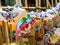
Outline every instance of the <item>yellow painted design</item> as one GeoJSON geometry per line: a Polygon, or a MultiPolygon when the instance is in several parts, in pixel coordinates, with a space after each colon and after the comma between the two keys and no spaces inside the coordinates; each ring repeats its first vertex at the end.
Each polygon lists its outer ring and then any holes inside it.
{"type": "Polygon", "coordinates": [[[4,20],[0,20],[0,26],[2,26],[2,21],[4,20]]]}
{"type": "Polygon", "coordinates": [[[12,33],[15,29],[16,31],[16,25],[14,24],[12,24],[12,33]]]}

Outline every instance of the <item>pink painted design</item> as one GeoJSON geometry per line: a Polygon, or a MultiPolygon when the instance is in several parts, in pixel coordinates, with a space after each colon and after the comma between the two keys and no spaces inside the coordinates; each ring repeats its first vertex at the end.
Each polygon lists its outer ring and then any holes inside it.
{"type": "Polygon", "coordinates": [[[24,33],[24,30],[22,30],[19,28],[17,28],[17,36],[21,36],[21,33],[24,33]]]}

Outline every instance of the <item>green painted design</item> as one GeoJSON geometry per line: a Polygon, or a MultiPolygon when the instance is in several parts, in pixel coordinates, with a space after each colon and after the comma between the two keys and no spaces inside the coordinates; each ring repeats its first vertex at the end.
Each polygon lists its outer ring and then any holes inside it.
{"type": "Polygon", "coordinates": [[[39,29],[39,26],[36,26],[35,29],[37,31],[39,31],[40,27],[39,29]]]}
{"type": "Polygon", "coordinates": [[[16,30],[15,30],[11,33],[15,34],[16,32],[16,30]]]}
{"type": "Polygon", "coordinates": [[[39,26],[36,26],[36,28],[39,28],[39,26]]]}
{"type": "Polygon", "coordinates": [[[21,33],[21,36],[24,37],[24,33],[21,33]]]}
{"type": "Polygon", "coordinates": [[[27,14],[27,18],[30,18],[30,14],[27,14]]]}
{"type": "Polygon", "coordinates": [[[27,19],[26,17],[25,17],[22,18],[25,23],[27,19]]]}

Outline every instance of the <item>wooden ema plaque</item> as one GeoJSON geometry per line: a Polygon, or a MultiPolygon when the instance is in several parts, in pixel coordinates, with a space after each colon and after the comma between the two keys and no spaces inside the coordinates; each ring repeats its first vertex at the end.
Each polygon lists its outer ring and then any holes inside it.
{"type": "Polygon", "coordinates": [[[57,26],[59,22],[59,16],[55,14],[54,14],[52,18],[53,18],[53,20],[54,26],[57,26]]]}
{"type": "Polygon", "coordinates": [[[4,34],[3,24],[3,20],[0,19],[0,45],[3,45],[4,40],[5,42],[4,37],[5,37],[4,34]]]}
{"type": "MultiPolygon", "coordinates": [[[[17,14],[19,15],[15,17],[14,20],[16,22],[14,22],[17,26],[17,24],[19,21],[20,20],[24,17],[27,17],[27,11],[26,10],[22,12],[23,13],[17,14]]],[[[9,25],[14,23],[12,22],[8,22],[8,26],[11,26],[9,25]]],[[[13,29],[13,28],[12,27],[12,29],[13,29]]]]}
{"type": "Polygon", "coordinates": [[[34,18],[36,21],[36,26],[39,26],[40,28],[38,32],[36,32],[36,38],[41,38],[42,39],[44,35],[44,31],[43,22],[42,23],[43,19],[41,18],[34,17],[34,18]]]}
{"type": "MultiPolygon", "coordinates": [[[[10,40],[8,41],[13,42],[17,42],[17,37],[16,32],[17,28],[17,24],[19,21],[20,20],[24,17],[27,17],[27,11],[26,10],[22,12],[23,13],[17,14],[19,15],[15,17],[14,20],[16,22],[11,21],[13,22],[8,22],[8,30],[10,33],[10,37],[9,38],[10,40]],[[12,40],[12,36],[14,35],[15,35],[15,38],[14,36],[12,40]],[[14,40],[13,41],[13,39],[14,39],[14,40]]],[[[23,39],[21,36],[20,41],[21,43],[19,44],[23,45],[24,44],[22,39],[23,39]]]]}
{"type": "Polygon", "coordinates": [[[4,29],[6,41],[6,44],[10,43],[9,42],[9,38],[8,33],[9,35],[8,30],[8,23],[5,19],[3,25],[4,23],[4,29]]]}
{"type": "Polygon", "coordinates": [[[52,18],[49,18],[47,17],[43,19],[44,27],[46,29],[44,29],[48,34],[49,32],[53,27],[53,22],[52,18]]]}
{"type": "Polygon", "coordinates": [[[49,19],[48,21],[48,25],[49,27],[48,26],[49,30],[53,29],[53,19],[51,18],[47,18],[49,19]]]}

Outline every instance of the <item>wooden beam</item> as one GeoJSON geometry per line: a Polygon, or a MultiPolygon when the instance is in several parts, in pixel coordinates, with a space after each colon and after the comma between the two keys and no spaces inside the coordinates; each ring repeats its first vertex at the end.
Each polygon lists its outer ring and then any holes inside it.
{"type": "Polygon", "coordinates": [[[53,1],[54,0],[50,0],[52,1],[52,8],[54,6],[53,1]]]}
{"type": "Polygon", "coordinates": [[[24,9],[28,9],[28,7],[21,7],[24,9]]]}
{"type": "Polygon", "coordinates": [[[58,3],[58,2],[59,1],[55,0],[55,5],[58,3]]]}
{"type": "Polygon", "coordinates": [[[46,0],[46,3],[48,9],[48,0],[46,0]]]}
{"type": "Polygon", "coordinates": [[[19,2],[20,1],[16,0],[16,4],[19,4],[19,2]]]}
{"type": "Polygon", "coordinates": [[[41,0],[39,0],[39,7],[41,7],[41,0]]]}
{"type": "Polygon", "coordinates": [[[25,7],[29,7],[28,6],[27,0],[25,0],[25,7]]]}
{"type": "Polygon", "coordinates": [[[47,6],[48,9],[50,5],[50,9],[52,7],[49,1],[47,0],[46,0],[47,6]]]}
{"type": "Polygon", "coordinates": [[[46,9],[46,7],[38,7],[41,9],[46,9]]]}
{"type": "Polygon", "coordinates": [[[37,7],[29,7],[29,9],[35,9],[37,7]]]}
{"type": "Polygon", "coordinates": [[[22,7],[22,0],[18,0],[19,6],[22,7]]]}
{"type": "Polygon", "coordinates": [[[36,0],[36,7],[38,7],[38,0],[36,0]]]}

